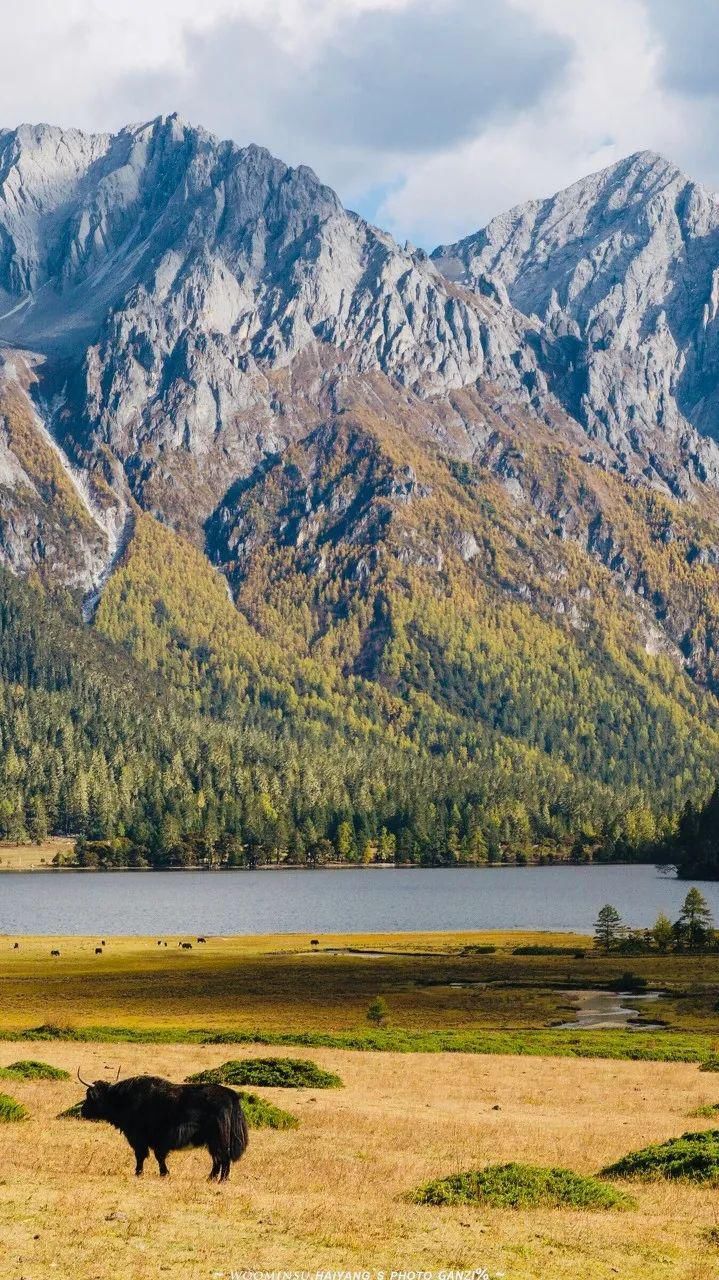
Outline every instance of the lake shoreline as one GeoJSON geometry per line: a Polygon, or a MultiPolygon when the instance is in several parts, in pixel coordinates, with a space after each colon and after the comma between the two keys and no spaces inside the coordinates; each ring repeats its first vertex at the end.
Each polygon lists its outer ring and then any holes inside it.
{"type": "MultiPolygon", "coordinates": [[[[319,872],[432,871],[452,872],[457,871],[473,872],[570,868],[579,871],[599,867],[656,866],[659,871],[663,865],[652,862],[622,861],[576,863],[566,859],[555,859],[551,862],[535,860],[524,863],[506,862],[448,865],[444,864],[386,863],[359,864],[353,863],[324,863],[318,866],[304,864],[274,863],[255,866],[151,866],[139,867],[128,865],[85,867],[74,865],[0,866],[0,875],[88,874],[92,875],[123,874],[246,873],[265,872],[292,872],[315,873],[319,872]]],[[[676,878],[668,867],[667,878],[676,878]]]]}

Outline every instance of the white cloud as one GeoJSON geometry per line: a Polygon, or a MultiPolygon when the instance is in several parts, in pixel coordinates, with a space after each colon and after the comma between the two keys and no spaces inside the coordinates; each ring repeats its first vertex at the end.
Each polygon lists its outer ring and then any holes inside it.
{"type": "Polygon", "coordinates": [[[452,239],[481,226],[494,214],[525,199],[547,195],[590,172],[638,150],[653,149],[686,166],[692,175],[711,183],[717,178],[714,139],[703,134],[700,105],[666,86],[662,74],[664,52],[643,0],[550,0],[512,0],[555,33],[571,41],[573,54],[564,72],[537,106],[479,132],[471,141],[436,154],[416,165],[378,211],[392,230],[400,227],[420,239],[452,239]]]}
{"type": "Polygon", "coordinates": [[[719,115],[713,56],[719,41],[719,7],[711,0],[686,0],[690,14],[674,0],[360,0],[201,0],[61,0],[28,0],[3,14],[3,76],[0,82],[0,124],[39,120],[102,130],[172,110],[235,140],[262,142],[291,163],[308,162],[354,206],[370,212],[403,239],[405,235],[429,246],[477,228],[495,213],[520,200],[549,193],[590,171],[645,146],[664,152],[701,180],[719,187],[719,157],[715,145],[719,115]]]}

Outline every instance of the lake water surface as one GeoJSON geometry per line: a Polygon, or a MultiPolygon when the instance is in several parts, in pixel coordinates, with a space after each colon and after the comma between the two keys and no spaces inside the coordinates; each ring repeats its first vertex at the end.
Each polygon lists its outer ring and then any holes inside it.
{"type": "MultiPolygon", "coordinates": [[[[210,934],[394,932],[446,930],[526,929],[590,931],[599,909],[607,902],[617,907],[627,924],[637,927],[651,925],[661,909],[675,920],[690,884],[659,874],[653,866],[554,866],[516,868],[299,870],[75,873],[0,873],[0,934],[210,934]]],[[[698,882],[719,923],[719,883],[698,882]]]]}

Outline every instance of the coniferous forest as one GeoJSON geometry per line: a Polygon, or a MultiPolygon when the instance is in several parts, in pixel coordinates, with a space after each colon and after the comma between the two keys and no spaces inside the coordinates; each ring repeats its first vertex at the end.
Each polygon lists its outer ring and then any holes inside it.
{"type": "Polygon", "coordinates": [[[129,551],[108,584],[91,626],[81,621],[76,598],[0,573],[0,729],[3,744],[0,837],[11,840],[40,839],[49,833],[75,835],[80,866],[184,866],[393,862],[444,865],[559,858],[652,860],[672,837],[687,793],[698,806],[710,787],[719,734],[707,700],[666,661],[623,652],[620,644],[580,636],[484,588],[480,600],[433,590],[406,570],[338,600],[293,570],[284,573],[277,591],[247,586],[234,607],[222,578],[191,543],[141,515],[129,551]],[[676,766],[669,775],[665,768],[668,750],[676,766]]]}

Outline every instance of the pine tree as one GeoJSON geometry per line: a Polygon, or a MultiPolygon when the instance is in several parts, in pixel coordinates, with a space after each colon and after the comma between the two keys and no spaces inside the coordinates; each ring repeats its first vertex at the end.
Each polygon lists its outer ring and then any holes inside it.
{"type": "Polygon", "coordinates": [[[697,888],[693,887],[687,894],[677,924],[677,928],[681,941],[691,953],[705,949],[710,940],[713,928],[713,917],[707,901],[697,888]]]}
{"type": "Polygon", "coordinates": [[[608,953],[616,945],[622,926],[622,919],[620,914],[611,904],[606,904],[599,912],[594,927],[595,944],[608,953]]]}

